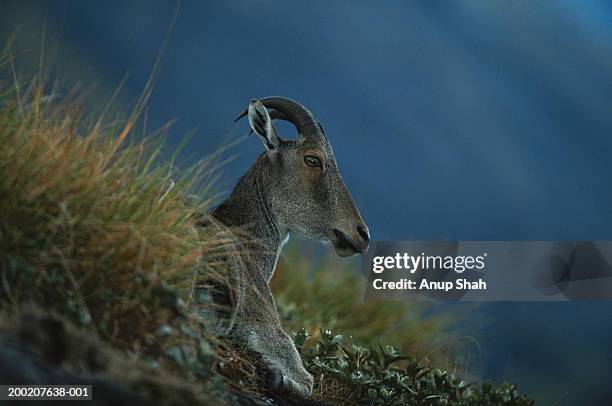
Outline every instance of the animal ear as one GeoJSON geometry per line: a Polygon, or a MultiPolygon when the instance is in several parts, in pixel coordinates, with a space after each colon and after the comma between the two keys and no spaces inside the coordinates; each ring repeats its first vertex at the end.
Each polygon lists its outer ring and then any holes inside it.
{"type": "Polygon", "coordinates": [[[260,101],[253,99],[249,105],[248,110],[248,116],[249,124],[253,132],[257,134],[263,142],[265,146],[268,150],[273,150],[277,149],[280,143],[280,139],[276,130],[273,124],[273,122],[265,106],[260,101]]]}

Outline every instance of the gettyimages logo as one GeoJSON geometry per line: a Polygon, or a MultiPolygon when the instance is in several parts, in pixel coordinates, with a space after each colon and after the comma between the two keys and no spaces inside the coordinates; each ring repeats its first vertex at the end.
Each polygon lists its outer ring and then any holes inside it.
{"type": "Polygon", "coordinates": [[[388,269],[402,269],[414,273],[419,270],[436,270],[453,271],[457,273],[462,273],[466,271],[475,269],[483,271],[485,267],[485,261],[487,257],[487,253],[477,256],[448,255],[444,257],[440,255],[426,255],[423,253],[417,256],[412,256],[405,252],[403,253],[397,253],[393,256],[375,256],[372,261],[372,271],[375,273],[381,273],[388,269]]]}
{"type": "Polygon", "coordinates": [[[612,300],[612,241],[373,241],[369,250],[362,258],[362,273],[367,279],[366,296],[393,300],[404,299],[412,300],[471,301],[557,301],[580,300],[612,300]]]}
{"type": "Polygon", "coordinates": [[[395,297],[400,291],[403,296],[414,297],[425,297],[438,300],[460,300],[469,290],[487,290],[486,273],[488,253],[482,251],[475,253],[460,252],[459,243],[455,242],[383,242],[378,244],[369,252],[366,272],[369,276],[369,290],[383,292],[392,292],[395,297]]]}

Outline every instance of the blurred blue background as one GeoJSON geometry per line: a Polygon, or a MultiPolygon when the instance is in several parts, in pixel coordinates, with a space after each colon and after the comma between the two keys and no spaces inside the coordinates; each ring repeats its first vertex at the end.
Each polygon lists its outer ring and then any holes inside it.
{"type": "MultiPolygon", "coordinates": [[[[189,148],[190,157],[206,154],[225,141],[247,133],[246,123],[233,124],[233,119],[252,97],[283,95],[297,99],[317,114],[334,146],[337,161],[375,239],[543,240],[612,239],[612,2],[422,1],[418,2],[322,1],[296,2],[242,0],[209,2],[184,1],[171,37],[148,113],[152,128],[177,117],[178,121],[170,130],[170,143],[175,146],[189,129],[199,128],[189,148]]],[[[612,303],[489,303],[473,311],[464,329],[478,339],[484,351],[473,371],[492,381],[510,380],[542,404],[566,405],[602,402],[612,394],[612,303]]],[[[127,104],[139,97],[155,59],[176,5],[174,1],[37,2],[4,0],[0,5],[0,38],[18,33],[14,49],[28,53],[37,61],[44,26],[49,56],[59,42],[55,66],[64,80],[98,84],[96,97],[104,98],[130,73],[122,98],[127,104]]],[[[262,149],[253,136],[237,146],[241,156],[226,168],[228,186],[236,181],[262,149]]]]}

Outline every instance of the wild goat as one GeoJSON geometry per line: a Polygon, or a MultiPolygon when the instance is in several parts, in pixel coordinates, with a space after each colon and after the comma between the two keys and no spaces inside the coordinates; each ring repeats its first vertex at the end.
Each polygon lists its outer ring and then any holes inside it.
{"type": "Polygon", "coordinates": [[[269,384],[273,391],[306,398],[310,396],[313,386],[313,377],[307,372],[291,339],[282,329],[269,284],[274,272],[279,254],[290,233],[330,243],[341,257],[366,252],[369,242],[369,232],[339,172],[331,146],[320,124],[308,110],[294,100],[281,97],[269,97],[259,100],[253,100],[235,121],[247,115],[251,130],[260,138],[266,149],[240,181],[229,198],[216,208],[202,225],[212,226],[227,233],[232,240],[235,251],[243,254],[229,257],[233,269],[229,277],[231,314],[224,330],[261,355],[269,371],[269,384]],[[287,120],[295,126],[299,134],[297,140],[281,140],[273,121],[275,119],[287,120]]]}

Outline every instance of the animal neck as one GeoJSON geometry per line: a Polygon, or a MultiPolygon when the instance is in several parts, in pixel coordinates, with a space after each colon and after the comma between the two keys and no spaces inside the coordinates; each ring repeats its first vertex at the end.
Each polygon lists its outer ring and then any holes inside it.
{"type": "Polygon", "coordinates": [[[288,236],[288,232],[279,222],[269,203],[269,184],[264,179],[261,168],[262,163],[260,159],[254,166],[239,182],[230,197],[215,209],[212,215],[229,228],[235,230],[235,235],[240,238],[241,242],[245,247],[247,260],[251,265],[260,269],[269,280],[273,274],[276,263],[282,247],[288,236]]]}

